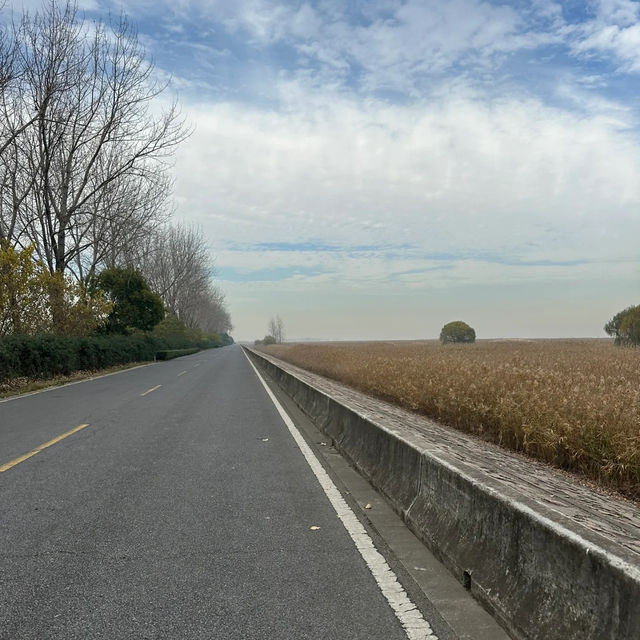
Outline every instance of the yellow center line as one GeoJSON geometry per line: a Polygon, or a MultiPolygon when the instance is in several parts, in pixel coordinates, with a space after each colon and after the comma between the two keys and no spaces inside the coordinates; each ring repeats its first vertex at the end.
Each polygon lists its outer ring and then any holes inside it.
{"type": "Polygon", "coordinates": [[[179,377],[187,373],[186,369],[185,371],[183,371],[180,373],[179,373],[177,377],[179,377]]]}
{"type": "Polygon", "coordinates": [[[71,435],[89,426],[88,424],[82,424],[64,433],[41,445],[29,452],[1,466],[0,467],[0,473],[8,470],[20,463],[34,456],[41,451],[57,443],[71,435]]]}
{"type": "Polygon", "coordinates": [[[148,390],[141,394],[140,393],[141,397],[146,395],[156,390],[162,386],[161,384],[158,385],[148,390]]]}

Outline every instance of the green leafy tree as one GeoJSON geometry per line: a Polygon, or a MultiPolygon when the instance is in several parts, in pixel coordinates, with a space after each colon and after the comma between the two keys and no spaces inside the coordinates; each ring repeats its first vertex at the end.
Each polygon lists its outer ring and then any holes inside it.
{"type": "Polygon", "coordinates": [[[229,346],[233,344],[234,344],[234,339],[227,333],[223,333],[221,336],[221,340],[222,346],[229,346]]]}
{"type": "Polygon", "coordinates": [[[51,274],[45,271],[45,277],[47,281],[49,304],[61,304],[60,312],[56,315],[52,314],[51,332],[58,335],[73,336],[86,336],[94,333],[106,320],[113,309],[113,305],[101,290],[90,291],[83,283],[75,281],[58,272],[51,274]],[[58,318],[54,323],[53,318],[58,318]],[[55,294],[51,295],[52,290],[55,294]]]}
{"type": "Polygon", "coordinates": [[[604,329],[607,334],[615,338],[615,345],[626,346],[636,346],[640,345],[640,305],[629,307],[618,313],[605,325],[604,329]]]}
{"type": "Polygon", "coordinates": [[[80,283],[75,282],[59,273],[51,274],[42,261],[34,260],[32,245],[20,251],[6,245],[0,247],[0,335],[31,335],[49,333],[80,336],[92,333],[111,311],[111,305],[100,291],[90,292],[80,283]],[[57,306],[55,315],[52,309],[52,304],[57,306]],[[53,319],[54,315],[59,319],[54,325],[53,319]]]}
{"type": "Polygon", "coordinates": [[[205,332],[197,328],[192,328],[185,325],[185,323],[170,312],[167,312],[165,317],[153,330],[153,335],[167,339],[172,345],[183,345],[175,348],[189,348],[195,345],[203,348],[207,348],[213,346],[222,346],[224,342],[222,336],[214,332],[205,332]]]}
{"type": "Polygon", "coordinates": [[[444,325],[440,334],[440,340],[442,344],[453,343],[474,343],[476,338],[475,330],[463,321],[454,321],[444,325]]]}
{"type": "Polygon", "coordinates": [[[48,288],[48,272],[43,264],[33,259],[33,246],[20,251],[11,247],[0,245],[0,335],[45,333],[50,329],[50,317],[47,294],[48,288]]]}
{"type": "Polygon", "coordinates": [[[157,324],[153,330],[154,334],[163,337],[172,337],[177,336],[182,337],[186,337],[189,331],[184,322],[177,318],[174,314],[167,312],[164,318],[157,324]]]}
{"type": "Polygon", "coordinates": [[[100,290],[104,292],[113,305],[113,309],[106,319],[103,328],[104,332],[127,334],[135,330],[150,331],[164,318],[164,309],[161,297],[154,293],[140,273],[130,268],[111,268],[104,270],[91,279],[89,289],[93,292],[100,290]]]}

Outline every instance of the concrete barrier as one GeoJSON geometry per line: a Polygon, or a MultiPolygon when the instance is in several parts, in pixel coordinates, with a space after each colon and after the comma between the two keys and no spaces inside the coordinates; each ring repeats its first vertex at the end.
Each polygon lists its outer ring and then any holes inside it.
{"type": "Polygon", "coordinates": [[[614,542],[578,526],[569,527],[550,510],[495,481],[492,477],[442,458],[423,435],[379,424],[361,411],[338,401],[292,372],[272,358],[247,349],[254,363],[269,375],[333,441],[335,447],[385,496],[414,532],[495,616],[514,638],[525,640],[638,640],[640,636],[640,568],[634,555],[614,542]]]}

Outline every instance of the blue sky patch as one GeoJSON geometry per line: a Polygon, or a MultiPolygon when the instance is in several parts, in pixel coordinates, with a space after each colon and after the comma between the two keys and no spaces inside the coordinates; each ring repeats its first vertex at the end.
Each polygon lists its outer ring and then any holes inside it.
{"type": "Polygon", "coordinates": [[[317,268],[306,268],[302,266],[290,267],[276,267],[253,270],[224,266],[217,269],[217,275],[220,280],[228,282],[259,282],[282,281],[298,276],[311,277],[330,273],[330,271],[317,268]]]}

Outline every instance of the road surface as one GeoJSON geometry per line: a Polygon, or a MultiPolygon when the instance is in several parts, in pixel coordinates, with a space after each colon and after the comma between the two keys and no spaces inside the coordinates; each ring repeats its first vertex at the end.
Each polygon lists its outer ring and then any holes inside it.
{"type": "Polygon", "coordinates": [[[407,633],[292,435],[239,346],[205,352],[0,403],[0,640],[91,639],[328,639],[398,640],[430,636],[407,633]]]}

